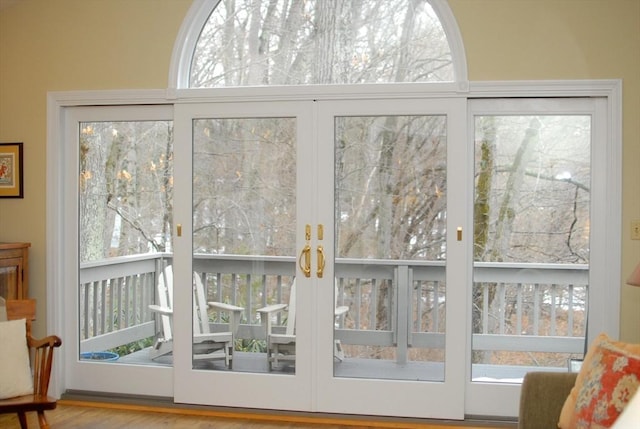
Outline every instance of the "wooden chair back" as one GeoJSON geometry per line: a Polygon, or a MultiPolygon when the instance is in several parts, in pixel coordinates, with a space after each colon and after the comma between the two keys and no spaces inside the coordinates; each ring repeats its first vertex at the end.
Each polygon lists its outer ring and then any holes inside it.
{"type": "Polygon", "coordinates": [[[39,339],[32,338],[32,324],[36,314],[36,300],[6,300],[6,306],[7,320],[26,319],[26,338],[30,353],[31,364],[33,373],[34,394],[0,400],[0,414],[7,413],[17,413],[21,428],[27,428],[26,412],[37,411],[40,428],[49,428],[44,411],[56,408],[56,399],[47,396],[53,360],[54,349],[61,346],[61,339],[54,335],[39,339]]]}

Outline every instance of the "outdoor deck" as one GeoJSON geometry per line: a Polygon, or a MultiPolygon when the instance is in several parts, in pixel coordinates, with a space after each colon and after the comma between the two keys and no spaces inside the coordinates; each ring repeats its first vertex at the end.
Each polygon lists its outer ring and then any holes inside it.
{"type": "MultiPolygon", "coordinates": [[[[409,351],[419,349],[444,351],[446,302],[445,262],[356,260],[341,259],[336,261],[336,305],[350,307],[346,317],[336,322],[335,335],[344,345],[393,349],[394,360],[366,359],[352,355],[335,365],[335,375],[339,377],[371,377],[411,380],[441,380],[443,376],[442,364],[428,362],[430,358],[422,358],[423,362],[412,362],[409,351]]],[[[473,351],[479,353],[496,351],[557,354],[580,357],[584,349],[584,320],[588,288],[588,267],[580,265],[480,263],[474,265],[474,301],[477,333],[472,336],[473,351]]],[[[157,317],[148,306],[157,302],[157,280],[165,266],[172,263],[172,254],[147,254],[83,264],[80,271],[80,310],[81,352],[108,350],[156,336],[161,330],[157,317]]],[[[264,340],[264,334],[256,310],[264,305],[286,302],[296,263],[293,257],[194,255],[193,269],[203,279],[208,299],[241,306],[245,309],[236,338],[247,341],[264,340]]],[[[473,364],[473,379],[517,381],[529,370],[552,369],[545,365],[535,366],[473,364]]],[[[233,371],[268,372],[264,353],[235,350],[233,371]]],[[[147,349],[120,357],[117,363],[171,365],[171,356],[151,360],[147,349]]],[[[209,316],[212,332],[220,328],[226,320],[213,311],[209,316]]],[[[210,369],[225,369],[220,361],[210,369]]],[[[562,364],[553,366],[557,370],[566,370],[562,364]]]]}
{"type": "MultiPolygon", "coordinates": [[[[409,362],[402,364],[388,360],[345,358],[342,362],[334,361],[334,376],[350,378],[370,378],[400,380],[431,381],[436,382],[444,380],[444,364],[434,362],[409,362]]],[[[473,367],[472,380],[478,382],[519,383],[527,372],[534,371],[567,371],[568,368],[474,364],[473,367]]],[[[269,373],[265,353],[234,352],[233,372],[269,373]]],[[[119,358],[115,364],[172,366],[172,359],[170,355],[161,357],[154,360],[150,359],[150,347],[119,358]]],[[[196,362],[194,368],[205,370],[230,371],[225,366],[223,361],[196,362]]],[[[274,367],[271,372],[275,374],[294,374],[294,367],[289,364],[285,364],[280,367],[274,367]]]]}

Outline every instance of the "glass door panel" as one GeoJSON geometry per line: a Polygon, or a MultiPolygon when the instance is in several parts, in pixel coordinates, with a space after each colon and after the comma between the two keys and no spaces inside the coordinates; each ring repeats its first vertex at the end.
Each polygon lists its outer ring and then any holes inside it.
{"type": "Polygon", "coordinates": [[[155,342],[162,337],[162,325],[151,307],[158,306],[157,287],[162,267],[172,257],[171,210],[173,195],[173,131],[172,108],[164,106],[75,107],[66,112],[65,134],[67,138],[65,150],[74,161],[65,182],[66,189],[76,189],[72,200],[63,203],[69,217],[75,219],[73,240],[77,257],[70,265],[75,273],[72,278],[77,286],[64,289],[67,306],[76,310],[70,314],[65,337],[77,339],[65,343],[66,389],[145,395],[173,396],[171,359],[154,359],[153,351],[155,342]],[[133,378],[150,380],[150,383],[129,383],[133,378]]]}
{"type": "Polygon", "coordinates": [[[401,380],[444,381],[445,367],[446,283],[445,274],[446,254],[447,172],[447,120],[446,115],[400,116],[361,116],[335,117],[336,231],[336,300],[338,310],[342,305],[350,310],[343,316],[338,315],[335,339],[337,359],[333,374],[339,377],[387,378],[401,380]]]}
{"type": "Polygon", "coordinates": [[[333,171],[333,180],[326,180],[326,173],[319,179],[319,223],[325,227],[325,255],[328,263],[323,278],[319,279],[318,346],[319,383],[318,406],[322,411],[420,417],[463,418],[464,403],[459,397],[464,381],[465,293],[468,272],[463,268],[468,242],[456,235],[457,228],[466,228],[465,219],[464,177],[447,168],[453,158],[465,164],[464,137],[464,119],[465,105],[463,100],[351,100],[319,102],[318,111],[319,146],[318,167],[320,172],[333,171]],[[333,246],[329,246],[328,238],[334,238],[333,246]],[[430,405],[423,403],[428,396],[430,405]]]}
{"type": "Polygon", "coordinates": [[[171,248],[169,209],[171,202],[172,188],[166,185],[172,175],[172,121],[107,121],[103,122],[80,122],[79,127],[80,160],[79,217],[79,251],[81,270],[79,294],[80,310],[80,360],[151,365],[171,365],[170,361],[154,360],[149,351],[154,341],[154,334],[160,330],[149,330],[156,317],[149,307],[155,304],[156,288],[156,274],[171,248]],[[139,264],[127,263],[126,257],[137,256],[139,264]],[[119,265],[118,273],[106,274],[113,265],[119,265]]]}
{"type": "Polygon", "coordinates": [[[194,324],[193,361],[196,368],[252,372],[294,374],[296,365],[295,340],[291,297],[295,277],[296,231],[296,118],[263,117],[259,118],[220,118],[194,119],[193,124],[193,234],[194,308],[194,324]],[[291,332],[286,338],[288,324],[291,332]]]}
{"type": "Polygon", "coordinates": [[[157,273],[171,250],[171,231],[170,210],[173,190],[169,184],[173,173],[172,155],[173,145],[172,121],[96,121],[79,123],[79,247],[80,269],[79,304],[80,360],[147,365],[171,365],[171,359],[155,359],[150,350],[156,335],[164,336],[160,325],[155,326],[155,314],[151,309],[156,303],[157,273]]]}
{"type": "Polygon", "coordinates": [[[594,160],[594,147],[597,104],[591,99],[521,99],[517,100],[476,100],[471,105],[469,120],[474,132],[474,213],[473,280],[471,293],[471,346],[467,412],[472,414],[517,415],[520,382],[528,371],[568,371],[570,358],[581,359],[584,352],[591,271],[592,247],[594,160]]]}
{"type": "Polygon", "coordinates": [[[472,379],[499,381],[521,379],[527,371],[555,368],[567,369],[568,359],[582,357],[585,330],[589,261],[591,115],[523,115],[475,115],[475,149],[476,169],[474,237],[473,342],[472,379]],[[560,344],[552,344],[558,337],[564,338],[560,344]]]}

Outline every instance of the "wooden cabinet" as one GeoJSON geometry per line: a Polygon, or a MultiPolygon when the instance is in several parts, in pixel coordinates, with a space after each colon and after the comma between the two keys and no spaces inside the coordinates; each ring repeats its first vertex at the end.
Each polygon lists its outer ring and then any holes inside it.
{"type": "Polygon", "coordinates": [[[6,299],[28,299],[28,249],[31,243],[6,243],[0,242],[0,296],[6,299]]]}

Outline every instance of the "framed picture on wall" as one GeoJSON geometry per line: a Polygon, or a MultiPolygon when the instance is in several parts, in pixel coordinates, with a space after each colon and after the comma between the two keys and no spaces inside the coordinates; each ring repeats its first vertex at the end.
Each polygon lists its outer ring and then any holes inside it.
{"type": "Polygon", "coordinates": [[[0,198],[23,198],[23,143],[0,143],[0,198]]]}

